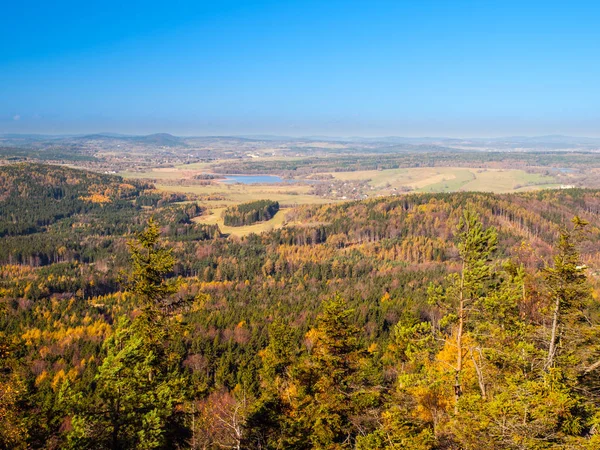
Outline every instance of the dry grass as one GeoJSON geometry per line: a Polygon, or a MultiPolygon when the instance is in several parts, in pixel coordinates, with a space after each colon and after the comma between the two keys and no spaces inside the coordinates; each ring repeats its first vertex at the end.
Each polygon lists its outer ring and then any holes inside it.
{"type": "Polygon", "coordinates": [[[541,184],[544,188],[556,187],[554,178],[534,173],[529,173],[522,170],[484,169],[452,167],[435,167],[433,168],[408,168],[377,171],[335,172],[330,174],[340,180],[370,180],[369,184],[379,191],[387,191],[400,188],[408,188],[422,192],[482,191],[501,192],[510,192],[526,189],[534,189],[541,184]]]}
{"type": "Polygon", "coordinates": [[[257,223],[247,226],[235,227],[225,226],[223,222],[222,214],[225,208],[214,208],[209,211],[209,214],[198,217],[194,219],[197,223],[212,224],[217,224],[222,233],[239,237],[247,236],[252,233],[259,234],[266,231],[270,231],[274,229],[280,228],[286,224],[286,209],[284,208],[280,209],[271,220],[257,223]]]}

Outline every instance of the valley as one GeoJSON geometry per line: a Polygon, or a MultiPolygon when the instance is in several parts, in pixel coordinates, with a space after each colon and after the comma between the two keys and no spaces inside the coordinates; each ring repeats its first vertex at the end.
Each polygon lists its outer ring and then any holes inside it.
{"type": "MultiPolygon", "coordinates": [[[[358,200],[319,199],[323,204],[315,204],[309,186],[296,183],[269,185],[214,184],[198,186],[152,185],[150,178],[122,177],[56,166],[23,163],[0,166],[0,179],[4,194],[0,201],[0,292],[2,343],[14,353],[5,362],[3,386],[16,390],[10,418],[22,441],[33,447],[61,447],[79,436],[77,427],[68,423],[85,423],[91,440],[105,439],[104,427],[112,425],[99,414],[122,381],[133,383],[146,365],[177,374],[191,393],[183,393],[170,375],[127,387],[127,395],[142,403],[159,388],[179,397],[183,408],[170,415],[180,421],[178,438],[183,446],[192,439],[210,448],[247,442],[257,435],[274,445],[319,435],[274,429],[262,414],[276,414],[277,421],[289,421],[299,408],[311,408],[315,401],[308,372],[324,383],[334,382],[323,367],[350,364],[347,393],[369,396],[347,403],[357,417],[400,415],[405,420],[417,420],[412,431],[365,419],[367,434],[355,436],[358,448],[377,448],[379,433],[384,432],[394,441],[433,449],[436,441],[427,434],[434,425],[431,406],[422,394],[438,396],[445,406],[454,403],[442,358],[453,358],[452,312],[440,323],[442,308],[452,308],[451,289],[461,266],[464,220],[480,220],[492,240],[489,259],[481,259],[494,284],[484,288],[479,313],[471,318],[465,340],[481,339],[477,326],[492,330],[485,341],[490,353],[500,348],[517,362],[484,367],[497,403],[512,389],[535,389],[525,397],[513,395],[505,401],[531,409],[555,400],[543,393],[545,346],[537,337],[549,334],[546,270],[561,247],[558,239],[575,239],[566,225],[574,215],[589,223],[577,262],[587,273],[579,299],[589,321],[577,326],[586,334],[595,333],[600,310],[595,299],[600,291],[600,190],[560,189],[503,194],[467,192],[415,192],[358,200]],[[283,205],[271,218],[248,225],[224,226],[224,209],[238,204],[241,212],[251,199],[278,197],[283,205]],[[168,352],[168,359],[152,361],[137,359],[136,334],[127,337],[149,313],[154,319],[138,332],[145,338],[144,352],[168,352]],[[244,434],[232,434],[225,421],[233,411],[240,411],[244,434]],[[439,324],[439,344],[422,344],[432,323],[439,324]],[[345,345],[340,363],[327,359],[334,345],[345,345]],[[126,354],[112,347],[114,339],[124,339],[126,354]],[[418,404],[422,413],[397,408],[404,404],[418,404]],[[111,376],[113,364],[123,364],[119,378],[111,376]],[[341,328],[329,328],[327,320],[341,321],[341,328]],[[531,377],[537,384],[521,384],[520,377],[531,377]],[[519,347],[525,343],[529,346],[522,362],[519,347]],[[409,375],[415,384],[408,388],[402,380],[409,375]],[[18,403],[22,395],[30,399],[28,404],[18,403]],[[142,283],[152,283],[147,295],[142,283]]],[[[330,173],[342,183],[369,177],[375,185],[412,182],[416,190],[458,179],[455,168],[330,173]],[[433,184],[417,185],[419,178],[433,184]]],[[[569,373],[584,373],[595,356],[594,346],[579,345],[583,354],[567,354],[555,364],[569,373]]],[[[473,362],[464,367],[465,398],[480,398],[473,362]]],[[[449,408],[440,413],[444,436],[462,440],[449,408]]],[[[575,404],[588,405],[565,380],[561,387],[575,404]]],[[[148,406],[153,411],[171,412],[169,403],[156,398],[148,406]]],[[[485,412],[469,408],[470,414],[495,415],[493,403],[482,402],[485,412]]],[[[124,423],[136,424],[145,416],[132,411],[124,423]]],[[[319,415],[303,409],[307,428],[319,415]]],[[[496,428],[492,425],[472,432],[476,439],[496,428]]],[[[545,434],[555,426],[531,419],[545,434]]],[[[508,414],[503,418],[520,427],[522,417],[508,414]]],[[[510,436],[495,438],[499,448],[512,443],[510,436]]],[[[501,175],[505,170],[484,170],[483,174],[501,175]]],[[[352,422],[344,422],[343,429],[353,432],[352,422]]],[[[525,175],[513,171],[514,183],[525,175]]],[[[580,382],[593,387],[594,377],[580,382]]],[[[565,439],[577,439],[564,430],[565,439]]],[[[346,408],[333,402],[329,408],[346,408]]]]}
{"type": "Polygon", "coordinates": [[[287,1],[69,2],[3,2],[0,44],[0,450],[600,450],[600,63],[600,2],[287,1]]]}

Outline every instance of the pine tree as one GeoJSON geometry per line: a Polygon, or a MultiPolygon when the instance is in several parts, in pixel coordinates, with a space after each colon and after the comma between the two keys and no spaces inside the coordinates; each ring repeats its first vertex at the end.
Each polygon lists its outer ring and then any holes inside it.
{"type": "Polygon", "coordinates": [[[113,335],[105,342],[104,347],[107,354],[95,377],[91,403],[80,393],[77,399],[81,409],[72,419],[73,430],[69,436],[69,443],[73,448],[148,449],[168,447],[169,426],[177,426],[176,421],[175,407],[183,402],[184,380],[176,370],[165,370],[163,361],[159,361],[159,353],[145,342],[142,336],[136,332],[130,321],[124,318],[119,322],[113,335]]]}
{"type": "Polygon", "coordinates": [[[158,226],[151,218],[147,227],[143,232],[139,233],[136,240],[128,242],[131,258],[131,272],[128,278],[128,290],[135,295],[137,304],[143,314],[144,318],[149,324],[161,322],[165,317],[182,306],[181,301],[174,301],[171,296],[177,291],[177,284],[166,279],[167,274],[171,273],[176,262],[171,249],[164,248],[159,241],[160,233],[158,226]]]}
{"type": "MultiPolygon", "coordinates": [[[[459,239],[458,246],[461,265],[460,273],[449,276],[449,287],[444,291],[438,288],[430,288],[430,301],[448,312],[443,322],[452,324],[451,330],[455,343],[456,358],[453,366],[454,382],[455,412],[458,412],[460,398],[463,394],[464,388],[462,381],[462,375],[468,350],[465,345],[465,338],[471,327],[470,317],[486,294],[487,284],[491,277],[490,258],[497,245],[497,231],[493,228],[484,229],[483,225],[476,214],[469,209],[465,209],[457,230],[459,239]]],[[[483,389],[481,395],[486,396],[483,389]]]]}
{"type": "Polygon", "coordinates": [[[353,325],[351,319],[354,310],[348,308],[344,299],[338,295],[324,303],[322,312],[319,316],[317,327],[308,332],[307,337],[313,344],[308,356],[296,364],[292,371],[292,379],[290,385],[283,394],[283,399],[288,398],[286,424],[287,428],[284,446],[298,448],[331,449],[353,448],[360,424],[368,428],[368,412],[379,400],[379,393],[373,386],[376,375],[369,366],[365,349],[360,345],[357,327],[353,325]]]}
{"type": "Polygon", "coordinates": [[[176,324],[168,320],[169,316],[181,303],[170,298],[177,288],[164,277],[172,271],[175,261],[170,250],[163,248],[159,241],[159,230],[154,222],[150,221],[147,229],[138,235],[138,240],[129,244],[132,262],[132,271],[128,282],[129,290],[136,300],[141,312],[133,321],[123,318],[116,325],[114,333],[102,346],[106,356],[96,376],[90,393],[70,394],[75,406],[75,414],[72,420],[73,430],[69,436],[69,442],[75,448],[109,448],[114,450],[129,448],[149,449],[166,447],[185,440],[187,436],[181,424],[182,417],[175,408],[184,402],[185,382],[179,368],[182,356],[170,349],[170,339],[177,333],[169,329],[176,324]]]}
{"type": "Polygon", "coordinates": [[[587,267],[580,261],[580,255],[576,245],[581,239],[587,223],[576,216],[572,221],[574,226],[572,230],[562,229],[558,240],[557,247],[558,252],[554,258],[554,266],[546,268],[545,275],[549,297],[553,304],[552,317],[546,362],[543,369],[547,371],[555,366],[557,360],[560,356],[560,349],[569,354],[575,349],[560,345],[562,340],[574,337],[573,333],[578,331],[578,322],[585,321],[584,310],[591,297],[591,287],[587,279],[586,272],[587,267]]]}
{"type": "Polygon", "coordinates": [[[286,391],[290,386],[290,369],[296,357],[297,350],[293,338],[292,330],[283,321],[277,320],[269,326],[269,343],[266,348],[259,352],[262,363],[259,375],[260,375],[261,396],[254,406],[247,420],[248,440],[261,443],[270,447],[277,448],[284,433],[285,416],[288,406],[280,394],[286,391]]]}

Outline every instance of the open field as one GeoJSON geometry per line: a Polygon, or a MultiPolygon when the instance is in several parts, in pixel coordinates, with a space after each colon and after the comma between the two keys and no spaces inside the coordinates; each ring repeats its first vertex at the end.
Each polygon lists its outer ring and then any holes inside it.
{"type": "Polygon", "coordinates": [[[327,203],[335,201],[331,199],[323,198],[310,194],[311,187],[306,185],[264,185],[222,184],[218,183],[210,185],[193,185],[187,186],[181,185],[166,185],[156,184],[157,189],[169,192],[178,192],[194,194],[207,198],[201,200],[199,203],[206,206],[217,206],[221,205],[226,206],[262,199],[277,201],[283,206],[288,206],[304,204],[327,203]],[[210,199],[211,195],[215,199],[210,199]]]}
{"type": "MultiPolygon", "coordinates": [[[[382,191],[392,193],[394,189],[429,192],[476,191],[507,192],[540,188],[550,188],[557,187],[559,183],[552,177],[517,169],[487,169],[456,167],[429,167],[425,168],[409,168],[345,172],[329,172],[336,179],[342,181],[352,181],[369,180],[369,184],[377,192],[382,191]]],[[[141,172],[122,172],[121,175],[127,178],[143,178],[168,181],[183,180],[183,186],[172,186],[162,185],[161,189],[205,195],[222,194],[233,198],[232,202],[253,200],[257,198],[255,194],[265,194],[284,195],[284,199],[293,203],[311,203],[304,198],[296,200],[286,198],[286,194],[297,195],[307,194],[310,190],[310,186],[278,185],[232,185],[226,186],[219,183],[206,186],[193,185],[185,186],[185,180],[189,180],[201,173],[211,173],[209,163],[197,163],[169,168],[159,168],[141,172]]],[[[316,202],[323,202],[316,197],[309,196],[316,202]]]]}
{"type": "Polygon", "coordinates": [[[409,168],[374,171],[340,172],[332,172],[331,175],[338,180],[347,181],[369,180],[369,185],[379,192],[392,192],[399,189],[404,190],[409,189],[421,192],[483,191],[502,192],[508,192],[530,188],[536,188],[538,184],[546,188],[557,187],[554,178],[524,171],[515,169],[485,169],[450,167],[434,167],[432,168],[409,168]]]}
{"type": "Polygon", "coordinates": [[[555,188],[559,186],[554,178],[550,176],[546,176],[536,173],[531,173],[521,170],[511,170],[493,169],[495,170],[480,171],[476,173],[476,179],[471,182],[466,184],[461,190],[480,191],[490,191],[499,193],[527,189],[555,188]]]}
{"type": "Polygon", "coordinates": [[[202,171],[186,170],[182,170],[171,168],[167,169],[154,169],[142,172],[120,172],[119,175],[125,178],[138,178],[145,179],[168,180],[173,180],[192,179],[195,174],[203,173],[202,171]]]}
{"type": "Polygon", "coordinates": [[[286,222],[286,214],[287,212],[285,208],[280,209],[271,220],[257,223],[251,225],[238,227],[225,226],[223,222],[222,214],[225,208],[215,208],[210,210],[209,214],[194,218],[194,221],[198,223],[211,224],[217,224],[222,233],[235,236],[242,237],[254,233],[258,234],[263,232],[268,231],[282,227],[286,222]]]}

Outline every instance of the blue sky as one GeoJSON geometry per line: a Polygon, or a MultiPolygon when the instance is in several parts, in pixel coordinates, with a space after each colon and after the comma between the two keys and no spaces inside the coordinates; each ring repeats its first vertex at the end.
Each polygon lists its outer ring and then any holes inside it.
{"type": "Polygon", "coordinates": [[[106,131],[129,133],[167,132],[183,135],[224,134],[466,136],[561,134],[600,136],[600,3],[589,1],[374,1],[259,1],[79,2],[4,1],[0,31],[0,132],[79,133],[106,131]]]}

